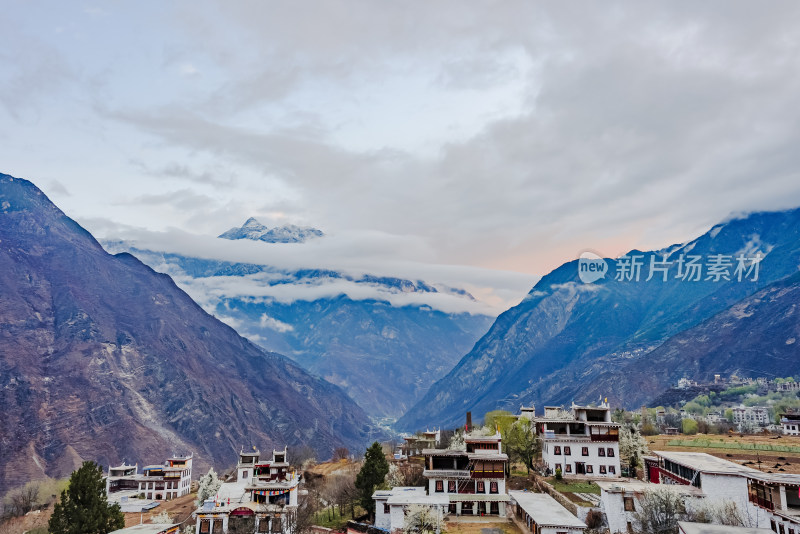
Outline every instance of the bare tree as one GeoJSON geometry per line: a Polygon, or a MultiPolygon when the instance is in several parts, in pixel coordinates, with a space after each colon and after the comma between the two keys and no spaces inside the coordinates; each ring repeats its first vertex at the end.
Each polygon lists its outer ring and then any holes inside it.
{"type": "Polygon", "coordinates": [[[720,502],[703,502],[696,506],[691,507],[687,512],[687,517],[689,521],[700,523],[710,523],[731,526],[745,526],[745,519],[739,508],[735,502],[729,500],[725,500],[720,502]]]}
{"type": "Polygon", "coordinates": [[[39,484],[34,481],[30,481],[24,486],[15,490],[8,492],[4,500],[4,515],[11,516],[20,516],[25,514],[34,509],[37,503],[39,495],[39,484]]]}
{"type": "Polygon", "coordinates": [[[333,459],[335,461],[347,459],[349,458],[350,454],[349,450],[345,447],[339,447],[334,450],[333,459]]]}
{"type": "Polygon", "coordinates": [[[301,500],[297,507],[288,509],[285,515],[285,526],[287,534],[309,534],[312,530],[314,516],[318,509],[316,500],[308,497],[301,500]]]}
{"type": "Polygon", "coordinates": [[[312,447],[306,445],[298,448],[290,448],[287,454],[287,461],[293,466],[299,468],[305,468],[316,461],[316,453],[312,447]]]}
{"type": "Polygon", "coordinates": [[[677,531],[677,522],[687,516],[683,496],[668,488],[660,488],[644,492],[638,503],[638,509],[634,516],[637,526],[637,532],[644,534],[672,534],[677,531]]]}

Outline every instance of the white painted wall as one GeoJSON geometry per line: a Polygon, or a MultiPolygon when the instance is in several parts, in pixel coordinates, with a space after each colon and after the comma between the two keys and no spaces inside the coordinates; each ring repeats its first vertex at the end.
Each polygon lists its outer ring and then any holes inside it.
{"type": "Polygon", "coordinates": [[[618,442],[583,442],[552,440],[547,440],[543,449],[543,462],[555,473],[556,464],[562,464],[562,474],[566,477],[575,475],[575,462],[581,462],[592,466],[592,473],[587,473],[587,476],[615,478],[620,476],[620,470],[619,447],[618,442]],[[588,447],[589,456],[582,456],[582,447],[588,447]],[[607,467],[605,475],[599,472],[601,464],[607,467]],[[601,447],[605,450],[606,456],[600,457],[598,451],[601,447]],[[564,447],[570,447],[571,455],[564,455],[564,447]],[[561,447],[561,454],[557,456],[554,452],[556,446],[561,447]],[[609,448],[614,451],[614,456],[610,457],[606,455],[609,448]],[[572,472],[566,472],[566,464],[571,464],[572,472]],[[608,472],[608,466],[613,466],[615,473],[608,472]]]}
{"type": "Polygon", "coordinates": [[[375,516],[375,526],[382,529],[389,530],[391,525],[391,520],[390,513],[384,513],[384,506],[387,500],[380,500],[376,499],[375,516]]]}
{"type": "MultiPolygon", "coordinates": [[[[506,494],[506,483],[505,479],[482,479],[484,483],[485,494],[490,494],[490,482],[497,482],[498,486],[498,494],[502,495],[506,494]]],[[[428,495],[435,495],[438,493],[435,491],[436,483],[436,479],[430,479],[428,482],[428,495]]],[[[444,479],[439,479],[437,480],[442,480],[444,492],[439,492],[439,494],[455,494],[459,491],[451,492],[448,491],[448,480],[444,479]]],[[[471,485],[477,482],[477,478],[469,481],[471,485]]],[[[458,487],[458,483],[464,484],[465,480],[459,480],[456,487],[458,487]]]]}
{"type": "Polygon", "coordinates": [[[396,530],[402,530],[405,524],[404,505],[390,505],[390,524],[389,529],[392,533],[396,530]]]}

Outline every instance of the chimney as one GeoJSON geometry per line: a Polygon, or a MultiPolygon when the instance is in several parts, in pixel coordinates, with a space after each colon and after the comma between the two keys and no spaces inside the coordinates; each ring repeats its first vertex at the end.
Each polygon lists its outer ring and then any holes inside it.
{"type": "Polygon", "coordinates": [[[466,414],[466,432],[470,431],[472,427],[472,422],[471,413],[469,410],[466,414]]]}

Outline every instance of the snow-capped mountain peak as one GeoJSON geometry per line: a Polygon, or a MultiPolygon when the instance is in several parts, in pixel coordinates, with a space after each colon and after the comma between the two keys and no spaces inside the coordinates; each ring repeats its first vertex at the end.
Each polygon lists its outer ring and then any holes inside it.
{"type": "Polygon", "coordinates": [[[255,217],[251,217],[240,227],[231,229],[218,236],[220,238],[234,240],[244,239],[257,240],[272,243],[302,243],[310,239],[325,236],[321,230],[311,227],[302,227],[294,225],[287,225],[270,228],[262,224],[255,217]]]}

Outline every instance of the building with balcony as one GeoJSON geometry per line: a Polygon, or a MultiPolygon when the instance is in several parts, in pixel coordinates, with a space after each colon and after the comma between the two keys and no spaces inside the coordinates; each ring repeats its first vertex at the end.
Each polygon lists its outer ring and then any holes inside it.
{"type": "Polygon", "coordinates": [[[770,423],[769,418],[769,413],[768,408],[756,406],[745,407],[745,406],[732,408],[734,424],[739,425],[766,426],[770,423]]]}
{"type": "Polygon", "coordinates": [[[464,518],[487,516],[506,517],[506,504],[509,500],[506,490],[507,455],[502,452],[501,435],[497,432],[489,436],[469,432],[465,437],[465,450],[433,449],[424,449],[425,467],[423,475],[427,480],[427,487],[397,487],[390,490],[378,490],[373,495],[376,505],[376,526],[394,533],[403,529],[407,512],[411,506],[418,505],[430,508],[440,523],[447,514],[464,518]]]}
{"type": "Polygon", "coordinates": [[[223,483],[214,497],[205,501],[194,513],[196,520],[196,534],[219,534],[228,532],[229,528],[238,532],[245,530],[254,533],[278,533],[285,534],[291,531],[291,515],[296,511],[298,503],[298,488],[300,476],[290,468],[287,458],[287,449],[272,451],[272,459],[262,462],[260,452],[253,447],[252,451],[241,450],[236,470],[237,476],[236,481],[223,483]]]}
{"type": "Polygon", "coordinates": [[[559,469],[563,476],[609,477],[614,478],[620,476],[619,445],[619,424],[611,421],[611,412],[608,404],[604,403],[597,406],[580,406],[573,404],[569,411],[556,407],[545,407],[544,417],[534,418],[536,432],[542,439],[542,460],[553,474],[559,469]]]}
{"type": "Polygon", "coordinates": [[[403,437],[404,442],[401,446],[400,454],[407,457],[420,455],[424,449],[433,448],[439,445],[441,440],[441,434],[440,430],[435,430],[433,431],[427,430],[419,435],[403,437]]]}
{"type": "Polygon", "coordinates": [[[778,534],[800,534],[800,475],[794,474],[763,472],[703,453],[653,451],[653,456],[645,460],[647,478],[654,483],[681,485],[689,485],[699,488],[709,500],[728,501],[734,503],[749,523],[757,527],[767,527],[778,534]]]}
{"type": "Polygon", "coordinates": [[[506,513],[505,508],[509,498],[506,491],[506,476],[508,456],[502,452],[501,436],[499,431],[493,435],[487,436],[470,433],[465,436],[466,450],[427,449],[422,452],[425,457],[425,469],[422,475],[428,480],[428,495],[445,495],[448,499],[448,512],[457,516],[483,516],[492,515],[505,517],[506,513]]]}
{"type": "Polygon", "coordinates": [[[124,463],[116,467],[110,466],[106,479],[106,494],[110,495],[124,492],[132,497],[143,495],[145,499],[156,500],[167,500],[189,494],[191,490],[192,463],[193,454],[186,456],[176,455],[167,459],[163,465],[148,465],[139,473],[138,464],[131,465],[124,463]]]}

